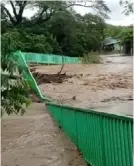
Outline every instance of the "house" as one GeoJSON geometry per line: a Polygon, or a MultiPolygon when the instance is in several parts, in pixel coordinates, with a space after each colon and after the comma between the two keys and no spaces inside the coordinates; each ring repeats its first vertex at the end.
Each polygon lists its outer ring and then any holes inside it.
{"type": "Polygon", "coordinates": [[[114,38],[110,37],[109,37],[105,39],[102,44],[103,46],[102,50],[103,49],[105,51],[110,51],[108,52],[115,51],[120,51],[121,50],[120,41],[114,38]]]}

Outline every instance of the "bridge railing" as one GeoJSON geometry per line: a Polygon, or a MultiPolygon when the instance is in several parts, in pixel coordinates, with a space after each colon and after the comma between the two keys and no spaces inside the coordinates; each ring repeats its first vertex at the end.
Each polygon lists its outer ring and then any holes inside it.
{"type": "Polygon", "coordinates": [[[131,117],[127,117],[123,116],[110,114],[83,109],[66,106],[53,104],[51,103],[47,103],[46,105],[47,109],[51,114],[53,118],[57,121],[57,123],[64,131],[77,146],[80,151],[82,152],[83,156],[87,162],[93,166],[131,166],[133,165],[132,161],[133,149],[133,120],[131,117]]]}
{"type": "Polygon", "coordinates": [[[25,59],[27,63],[32,63],[47,64],[62,64],[63,61],[65,64],[73,64],[77,63],[75,64],[81,63],[80,59],[77,57],[71,57],[59,55],[49,54],[45,54],[33,53],[29,53],[23,52],[25,59]]]}

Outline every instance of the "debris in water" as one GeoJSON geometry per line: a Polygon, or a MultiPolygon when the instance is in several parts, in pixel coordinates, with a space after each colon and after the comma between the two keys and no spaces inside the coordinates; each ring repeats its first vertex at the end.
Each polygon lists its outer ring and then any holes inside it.
{"type": "Polygon", "coordinates": [[[73,96],[72,99],[75,100],[76,100],[76,96],[73,96]]]}

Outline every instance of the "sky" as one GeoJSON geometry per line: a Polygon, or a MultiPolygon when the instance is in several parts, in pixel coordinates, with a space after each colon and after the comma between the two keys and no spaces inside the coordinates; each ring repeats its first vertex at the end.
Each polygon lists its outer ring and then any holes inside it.
{"type": "MultiPolygon", "coordinates": [[[[107,23],[115,25],[127,25],[125,26],[132,24],[134,24],[134,14],[128,15],[130,16],[124,16],[126,15],[122,14],[122,8],[119,4],[119,0],[105,0],[106,4],[107,4],[111,11],[110,15],[109,13],[110,19],[106,20],[107,23]]],[[[89,12],[90,10],[90,9],[82,7],[77,7],[79,6],[75,7],[75,9],[77,12],[82,14],[83,15],[89,12]]]]}
{"type": "MultiPolygon", "coordinates": [[[[106,20],[107,23],[115,25],[123,25],[128,26],[126,25],[134,24],[134,14],[128,15],[130,16],[124,16],[126,15],[122,14],[122,9],[123,9],[119,4],[119,0],[105,0],[106,4],[107,4],[111,11],[111,13],[109,15],[110,19],[106,20]]],[[[74,8],[76,11],[77,12],[81,14],[82,15],[86,14],[87,13],[91,12],[91,10],[92,9],[83,7],[77,6],[74,7],[74,8]]],[[[24,16],[29,17],[31,17],[35,11],[36,10],[31,9],[33,10],[28,10],[30,9],[26,10],[25,9],[24,16]]],[[[10,8],[10,12],[11,11],[13,10],[9,7],[7,8],[10,8]]]]}

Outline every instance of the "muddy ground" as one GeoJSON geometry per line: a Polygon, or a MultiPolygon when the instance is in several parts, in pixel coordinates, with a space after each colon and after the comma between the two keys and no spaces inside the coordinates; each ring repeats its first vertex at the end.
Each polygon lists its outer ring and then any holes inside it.
{"type": "MultiPolygon", "coordinates": [[[[132,115],[132,57],[107,56],[109,57],[103,57],[103,64],[89,65],[84,65],[80,64],[76,65],[66,65],[62,73],[67,75],[60,83],[53,80],[55,79],[51,79],[51,82],[40,82],[40,88],[43,93],[55,99],[58,103],[62,103],[74,106],[85,108],[94,108],[99,111],[102,111],[115,113],[128,115],[132,115]]],[[[34,103],[27,109],[27,113],[23,116],[4,116],[2,119],[2,166],[86,166],[86,164],[77,150],[75,146],[71,143],[67,137],[55,124],[50,116],[47,112],[45,108],[44,104],[38,103],[34,103]]],[[[48,80],[50,74],[55,74],[59,71],[61,66],[38,66],[35,71],[46,75],[48,80]]]]}

